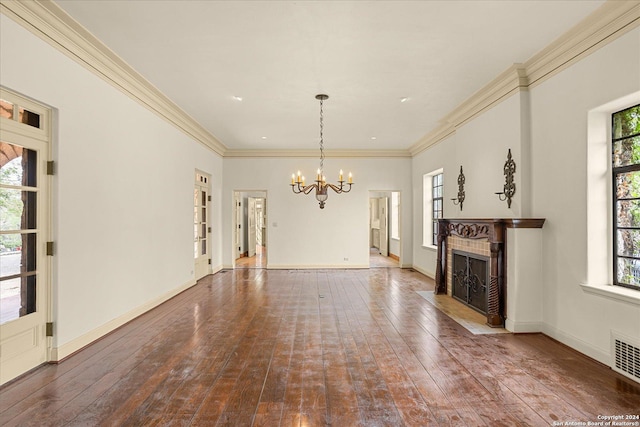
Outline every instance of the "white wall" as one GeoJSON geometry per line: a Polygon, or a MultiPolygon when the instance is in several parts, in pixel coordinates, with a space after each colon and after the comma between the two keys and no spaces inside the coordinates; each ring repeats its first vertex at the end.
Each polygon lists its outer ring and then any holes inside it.
{"type": "Polygon", "coordinates": [[[54,125],[54,160],[58,163],[57,174],[53,179],[53,204],[54,238],[57,244],[57,254],[54,259],[53,310],[55,328],[54,345],[59,357],[63,357],[146,308],[194,282],[193,235],[193,193],[195,168],[212,174],[212,266],[221,266],[221,209],[222,159],[6,17],[0,15],[1,85],[55,108],[57,118],[54,125]]]}
{"type": "Polygon", "coordinates": [[[422,175],[444,167],[445,203],[445,218],[479,218],[524,217],[547,218],[542,230],[509,230],[508,297],[508,327],[517,331],[539,330],[605,363],[610,363],[610,331],[615,330],[640,341],[640,305],[587,293],[580,287],[587,279],[587,252],[588,240],[587,217],[587,120],[590,110],[640,90],[640,29],[635,29],[526,92],[517,93],[461,126],[453,135],[413,158],[414,267],[435,276],[436,251],[422,246],[422,175]],[[509,147],[518,166],[515,178],[517,191],[511,210],[492,193],[502,190],[504,179],[502,170],[509,147]],[[457,177],[461,163],[466,177],[464,209],[461,213],[449,200],[457,195],[457,177]],[[522,266],[514,270],[515,262],[522,266]]]}
{"type": "MultiPolygon", "coordinates": [[[[587,136],[589,111],[602,105],[640,90],[640,29],[635,29],[554,77],[531,90],[533,181],[533,215],[548,218],[543,230],[543,253],[544,319],[547,333],[599,360],[608,360],[610,331],[617,330],[640,341],[640,306],[595,295],[585,293],[579,285],[586,282],[588,267],[587,244],[607,245],[607,241],[593,242],[588,240],[587,215],[587,136]]],[[[593,262],[608,263],[606,257],[593,262]]],[[[601,162],[610,162],[604,156],[601,162]]]]}
{"type": "MultiPolygon", "coordinates": [[[[369,191],[388,187],[410,195],[411,183],[411,160],[407,158],[381,159],[375,158],[326,158],[325,163],[326,177],[331,182],[337,181],[339,169],[353,172],[355,185],[350,193],[340,195],[330,192],[325,208],[321,210],[313,195],[294,195],[290,186],[291,174],[301,169],[308,182],[314,179],[315,172],[318,167],[318,159],[312,158],[224,158],[223,198],[223,223],[231,224],[233,192],[245,189],[263,189],[267,191],[268,245],[268,268],[337,267],[367,267],[369,262],[369,191]]],[[[404,201],[402,236],[404,263],[411,266],[411,200],[407,197],[404,201]]],[[[224,266],[231,266],[233,245],[231,225],[223,229],[224,243],[223,260],[224,266]]]]}

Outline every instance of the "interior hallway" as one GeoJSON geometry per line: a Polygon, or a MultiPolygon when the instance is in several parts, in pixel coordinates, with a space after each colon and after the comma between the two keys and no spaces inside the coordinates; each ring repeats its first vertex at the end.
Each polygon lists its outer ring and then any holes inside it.
{"type": "Polygon", "coordinates": [[[43,366],[0,389],[0,423],[4,426],[30,425],[49,426],[112,425],[125,426],[156,425],[379,426],[543,426],[558,421],[596,421],[601,414],[636,414],[640,403],[640,386],[606,367],[541,334],[474,335],[434,307],[416,292],[433,290],[433,281],[418,273],[400,268],[351,270],[277,270],[249,269],[227,270],[202,279],[198,284],[56,365],[43,366]]]}
{"type": "Polygon", "coordinates": [[[257,245],[256,248],[256,255],[249,257],[242,257],[235,260],[235,268],[237,269],[266,268],[267,262],[267,258],[266,247],[257,245]]]}

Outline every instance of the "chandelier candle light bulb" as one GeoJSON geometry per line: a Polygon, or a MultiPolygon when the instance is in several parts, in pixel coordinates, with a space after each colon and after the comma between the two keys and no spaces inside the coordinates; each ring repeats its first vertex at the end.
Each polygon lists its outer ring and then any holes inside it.
{"type": "Polygon", "coordinates": [[[338,185],[325,182],[327,177],[323,174],[324,170],[324,160],[323,121],[323,101],[328,99],[328,95],[320,94],[315,96],[320,102],[320,166],[317,170],[316,182],[310,185],[305,185],[305,179],[298,170],[297,174],[297,178],[292,174],[291,186],[294,194],[308,194],[315,189],[315,195],[321,209],[324,209],[325,203],[328,197],[328,189],[330,188],[338,194],[343,193],[349,193],[353,184],[352,174],[349,172],[347,184],[343,179],[343,169],[340,170],[339,175],[338,185]]]}

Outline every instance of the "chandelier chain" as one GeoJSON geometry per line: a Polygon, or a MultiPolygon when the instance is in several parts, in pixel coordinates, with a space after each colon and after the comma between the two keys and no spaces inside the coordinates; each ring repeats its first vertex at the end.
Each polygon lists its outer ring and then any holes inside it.
{"type": "Polygon", "coordinates": [[[321,97],[320,102],[320,173],[323,174],[324,172],[323,167],[324,161],[325,155],[324,157],[323,135],[323,100],[321,97]]]}

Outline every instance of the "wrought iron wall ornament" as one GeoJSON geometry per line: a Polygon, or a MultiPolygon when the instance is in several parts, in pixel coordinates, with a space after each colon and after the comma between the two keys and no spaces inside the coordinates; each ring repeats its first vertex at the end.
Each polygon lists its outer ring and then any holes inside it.
{"type": "Polygon", "coordinates": [[[457,198],[452,198],[451,200],[453,201],[454,205],[459,205],[462,212],[463,208],[463,203],[465,199],[465,192],[464,190],[465,178],[462,165],[460,167],[460,172],[458,178],[458,193],[457,198]]]}
{"type": "Polygon", "coordinates": [[[516,171],[516,164],[512,157],[511,151],[509,148],[507,159],[504,166],[505,183],[503,188],[503,192],[496,192],[496,193],[501,201],[507,201],[508,207],[509,209],[511,206],[511,201],[515,194],[516,190],[516,186],[514,180],[514,175],[516,171]]]}

